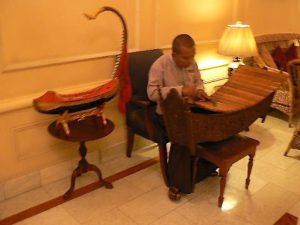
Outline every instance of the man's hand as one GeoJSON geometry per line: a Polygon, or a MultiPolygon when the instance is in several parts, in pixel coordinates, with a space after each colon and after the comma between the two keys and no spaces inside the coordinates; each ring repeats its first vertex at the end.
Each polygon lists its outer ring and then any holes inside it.
{"type": "Polygon", "coordinates": [[[194,86],[190,86],[187,85],[183,86],[182,91],[182,96],[185,97],[190,97],[188,98],[195,99],[197,96],[197,91],[194,86]]]}
{"type": "Polygon", "coordinates": [[[182,96],[184,97],[188,97],[194,100],[201,100],[203,101],[210,100],[210,97],[203,91],[205,90],[199,89],[198,90],[193,86],[183,86],[182,91],[182,96]]]}
{"type": "Polygon", "coordinates": [[[210,97],[206,94],[204,90],[200,89],[198,89],[197,92],[196,99],[194,100],[199,100],[206,101],[210,100],[210,97]]]}

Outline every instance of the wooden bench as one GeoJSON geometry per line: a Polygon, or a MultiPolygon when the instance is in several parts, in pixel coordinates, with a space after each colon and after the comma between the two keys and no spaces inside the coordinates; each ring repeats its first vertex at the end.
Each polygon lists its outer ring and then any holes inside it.
{"type": "Polygon", "coordinates": [[[196,156],[194,162],[194,176],[193,180],[195,185],[195,179],[197,175],[198,168],[197,167],[199,158],[202,158],[213,163],[214,164],[219,167],[219,176],[221,177],[220,184],[220,193],[218,201],[218,205],[221,209],[223,203],[224,197],[223,198],[226,182],[227,174],[230,168],[234,163],[247,156],[249,156],[249,159],[247,172],[247,176],[245,184],[245,188],[248,189],[250,182],[250,176],[253,164],[253,160],[256,152],[256,148],[259,143],[260,142],[256,140],[245,136],[237,135],[223,141],[198,144],[196,148],[196,156]]]}

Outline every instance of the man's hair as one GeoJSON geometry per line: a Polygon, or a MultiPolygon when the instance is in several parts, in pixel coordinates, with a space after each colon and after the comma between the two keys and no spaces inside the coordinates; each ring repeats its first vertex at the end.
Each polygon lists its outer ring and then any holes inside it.
{"type": "Polygon", "coordinates": [[[177,36],[176,36],[173,41],[172,44],[172,51],[175,53],[180,53],[181,49],[181,47],[184,47],[191,48],[195,46],[195,43],[192,37],[187,34],[181,34],[177,36]]]}

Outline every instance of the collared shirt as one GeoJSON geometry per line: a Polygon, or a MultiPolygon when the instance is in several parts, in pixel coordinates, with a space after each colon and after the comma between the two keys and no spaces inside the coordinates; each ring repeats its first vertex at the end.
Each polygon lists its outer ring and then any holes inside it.
{"type": "MultiPolygon", "coordinates": [[[[165,98],[171,89],[174,88],[177,90],[180,95],[182,95],[182,87],[185,85],[194,85],[198,89],[204,89],[203,84],[199,70],[197,66],[196,62],[186,68],[179,68],[175,63],[173,59],[171,54],[166,54],[157,59],[153,64],[150,69],[149,73],[149,77],[147,89],[147,92],[149,99],[158,103],[160,99],[160,96],[158,90],[159,86],[161,90],[162,98],[165,98]]],[[[162,114],[162,112],[159,104],[158,104],[156,111],[158,114],[162,114]]]]}

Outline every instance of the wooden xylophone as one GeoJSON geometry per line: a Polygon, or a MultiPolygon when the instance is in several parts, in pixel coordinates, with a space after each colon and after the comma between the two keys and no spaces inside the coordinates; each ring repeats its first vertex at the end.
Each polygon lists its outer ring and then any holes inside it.
{"type": "Polygon", "coordinates": [[[288,74],[282,73],[272,72],[265,70],[248,66],[240,66],[224,85],[217,90],[211,97],[212,101],[197,101],[191,102],[181,97],[174,88],[172,89],[166,99],[162,100],[161,104],[163,111],[165,124],[170,142],[176,144],[186,146],[190,149],[192,156],[197,143],[220,141],[230,137],[244,130],[248,129],[251,124],[258,118],[265,117],[269,109],[274,93],[283,82],[288,78],[288,74]]]}

